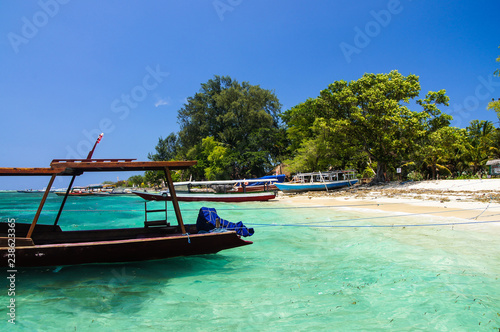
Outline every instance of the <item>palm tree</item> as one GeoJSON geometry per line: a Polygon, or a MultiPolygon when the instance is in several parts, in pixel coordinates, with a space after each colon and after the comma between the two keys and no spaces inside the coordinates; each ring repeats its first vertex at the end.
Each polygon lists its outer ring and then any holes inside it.
{"type": "Polygon", "coordinates": [[[480,120],[473,120],[466,129],[468,141],[468,147],[466,155],[466,159],[474,172],[475,173],[481,170],[486,162],[489,158],[491,145],[495,129],[491,121],[480,120]]]}

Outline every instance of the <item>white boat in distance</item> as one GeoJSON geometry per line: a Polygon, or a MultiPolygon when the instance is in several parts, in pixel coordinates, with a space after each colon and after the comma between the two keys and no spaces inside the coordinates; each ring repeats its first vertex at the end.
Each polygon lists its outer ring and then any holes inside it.
{"type": "Polygon", "coordinates": [[[295,192],[318,191],[326,191],[356,184],[359,180],[355,178],[355,170],[344,170],[340,171],[321,172],[299,173],[293,177],[293,181],[285,183],[275,183],[277,188],[284,192],[295,192]]]}

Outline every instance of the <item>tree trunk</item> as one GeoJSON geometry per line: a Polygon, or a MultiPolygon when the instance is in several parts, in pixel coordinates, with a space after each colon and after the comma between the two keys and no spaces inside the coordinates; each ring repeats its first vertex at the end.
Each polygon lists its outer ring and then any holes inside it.
{"type": "Polygon", "coordinates": [[[377,161],[377,169],[375,177],[372,182],[373,184],[384,183],[385,183],[387,178],[386,171],[386,165],[385,163],[381,161],[377,161]]]}

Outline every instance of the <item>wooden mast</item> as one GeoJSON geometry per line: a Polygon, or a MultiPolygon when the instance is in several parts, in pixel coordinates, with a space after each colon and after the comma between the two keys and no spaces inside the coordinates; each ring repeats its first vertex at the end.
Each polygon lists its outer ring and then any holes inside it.
{"type": "Polygon", "coordinates": [[[178,223],[181,228],[181,230],[182,234],[186,234],[186,232],[178,202],[170,171],[168,167],[165,167],[164,169],[167,182],[167,185],[169,189],[170,194],[172,198],[172,202],[178,223]]]}
{"type": "MultiPolygon", "coordinates": [[[[54,226],[56,226],[58,222],[63,209],[70,192],[72,188],[72,186],[77,175],[73,175],[65,194],[54,223],[54,226]]],[[[101,133],[98,137],[92,149],[87,156],[88,157],[84,160],[87,161],[92,161],[92,157],[95,149],[97,145],[103,137],[103,133],[101,133]]]]}
{"type": "Polygon", "coordinates": [[[90,160],[91,159],[95,149],[98,143],[99,143],[103,136],[103,133],[101,133],[98,137],[92,149],[87,156],[86,160],[90,160]]]}
{"type": "Polygon", "coordinates": [[[27,235],[26,238],[31,238],[31,236],[33,232],[46,200],[56,176],[56,174],[53,174],[46,189],[39,206],[35,216],[29,230],[27,235]]]}

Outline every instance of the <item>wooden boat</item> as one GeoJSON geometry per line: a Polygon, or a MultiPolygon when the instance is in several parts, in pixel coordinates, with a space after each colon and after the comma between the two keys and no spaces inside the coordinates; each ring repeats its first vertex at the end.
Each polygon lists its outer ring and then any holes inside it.
{"type": "Polygon", "coordinates": [[[240,192],[238,193],[245,192],[256,192],[275,191],[280,190],[276,187],[275,183],[280,183],[284,182],[285,175],[272,175],[270,176],[265,176],[260,178],[254,179],[250,182],[246,180],[241,181],[237,183],[234,187],[233,191],[240,192]],[[257,181],[259,182],[252,182],[257,181]]]}
{"type": "MultiPolygon", "coordinates": [[[[71,190],[68,194],[68,196],[91,196],[92,194],[92,192],[88,190],[84,187],[75,187],[71,189],[71,190]]],[[[59,196],[66,196],[66,191],[56,191],[55,194],[59,196]]]]}
{"type": "MultiPolygon", "coordinates": [[[[275,198],[275,193],[271,191],[267,192],[253,192],[247,193],[246,190],[240,192],[236,190],[235,186],[242,182],[241,180],[219,180],[217,181],[197,181],[175,182],[173,187],[176,187],[177,197],[178,201],[183,201],[190,202],[197,201],[220,202],[244,202],[267,201],[275,198]]],[[[168,191],[158,192],[154,193],[142,191],[133,191],[133,193],[148,201],[172,201],[168,191]]],[[[250,186],[255,183],[257,184],[264,183],[268,185],[278,180],[270,179],[266,180],[258,179],[253,179],[244,181],[243,188],[250,186]]]]}
{"type": "MultiPolygon", "coordinates": [[[[93,186],[79,187],[73,187],[69,193],[68,195],[71,196],[87,196],[100,195],[104,195],[109,193],[109,191],[102,189],[105,188],[101,185],[91,185],[93,186]]],[[[66,195],[66,191],[55,191],[56,195],[60,196],[64,196],[66,195]]]]}
{"type": "MultiPolygon", "coordinates": [[[[263,201],[267,201],[275,198],[275,192],[259,192],[257,193],[179,193],[176,195],[178,201],[192,202],[195,201],[220,202],[244,202],[263,201]]],[[[172,196],[168,192],[154,193],[135,191],[133,193],[148,201],[172,201],[172,196]]]]}
{"type": "Polygon", "coordinates": [[[259,178],[258,179],[230,180],[202,181],[197,181],[175,182],[174,185],[177,189],[177,192],[184,191],[190,193],[231,193],[244,192],[242,193],[260,191],[272,191],[270,190],[257,190],[249,189],[252,187],[261,188],[265,187],[270,188],[272,184],[280,180],[273,178],[265,179],[259,178]]]}
{"type": "Polygon", "coordinates": [[[92,191],[90,192],[91,196],[97,196],[101,197],[112,196],[134,196],[133,192],[129,189],[114,188],[110,190],[109,189],[105,189],[96,191],[92,191]]]}
{"type": "Polygon", "coordinates": [[[351,186],[357,183],[359,181],[355,177],[355,171],[351,170],[347,170],[345,171],[317,172],[307,173],[300,173],[295,176],[294,177],[292,182],[282,183],[276,183],[277,188],[284,192],[295,192],[318,191],[327,191],[347,186],[351,186]]]}
{"type": "MultiPolygon", "coordinates": [[[[139,162],[128,159],[88,159],[70,160],[53,160],[49,168],[0,168],[0,176],[49,176],[50,180],[31,224],[11,222],[10,215],[7,222],[0,223],[0,265],[12,269],[23,266],[54,266],[93,263],[107,263],[137,261],[213,253],[223,250],[251,244],[252,242],[243,240],[238,233],[238,229],[213,232],[206,232],[205,224],[199,216],[196,224],[184,224],[170,173],[171,170],[184,169],[196,164],[196,161],[179,161],[165,162],[161,161],[139,162]],[[58,221],[71,189],[75,177],[87,172],[122,171],[149,171],[163,170],[165,174],[165,179],[172,197],[172,203],[176,217],[177,225],[171,225],[167,218],[165,209],[165,220],[144,221],[144,227],[132,228],[73,231],[65,231],[60,228],[58,221]],[[37,223],[56,176],[72,176],[70,183],[53,224],[43,225],[37,223]]],[[[146,217],[148,212],[158,212],[158,210],[146,211],[146,217]]]]}
{"type": "Polygon", "coordinates": [[[132,189],[128,188],[113,188],[109,193],[110,195],[117,196],[127,196],[134,195],[132,191],[132,189]]]}
{"type": "Polygon", "coordinates": [[[233,191],[236,192],[240,193],[251,192],[261,192],[274,191],[278,191],[279,189],[274,185],[276,184],[263,184],[265,185],[248,186],[242,185],[234,187],[233,191]]]}
{"type": "Polygon", "coordinates": [[[35,194],[43,194],[44,191],[42,190],[37,190],[29,189],[27,190],[17,190],[18,193],[22,193],[35,194]]]}

